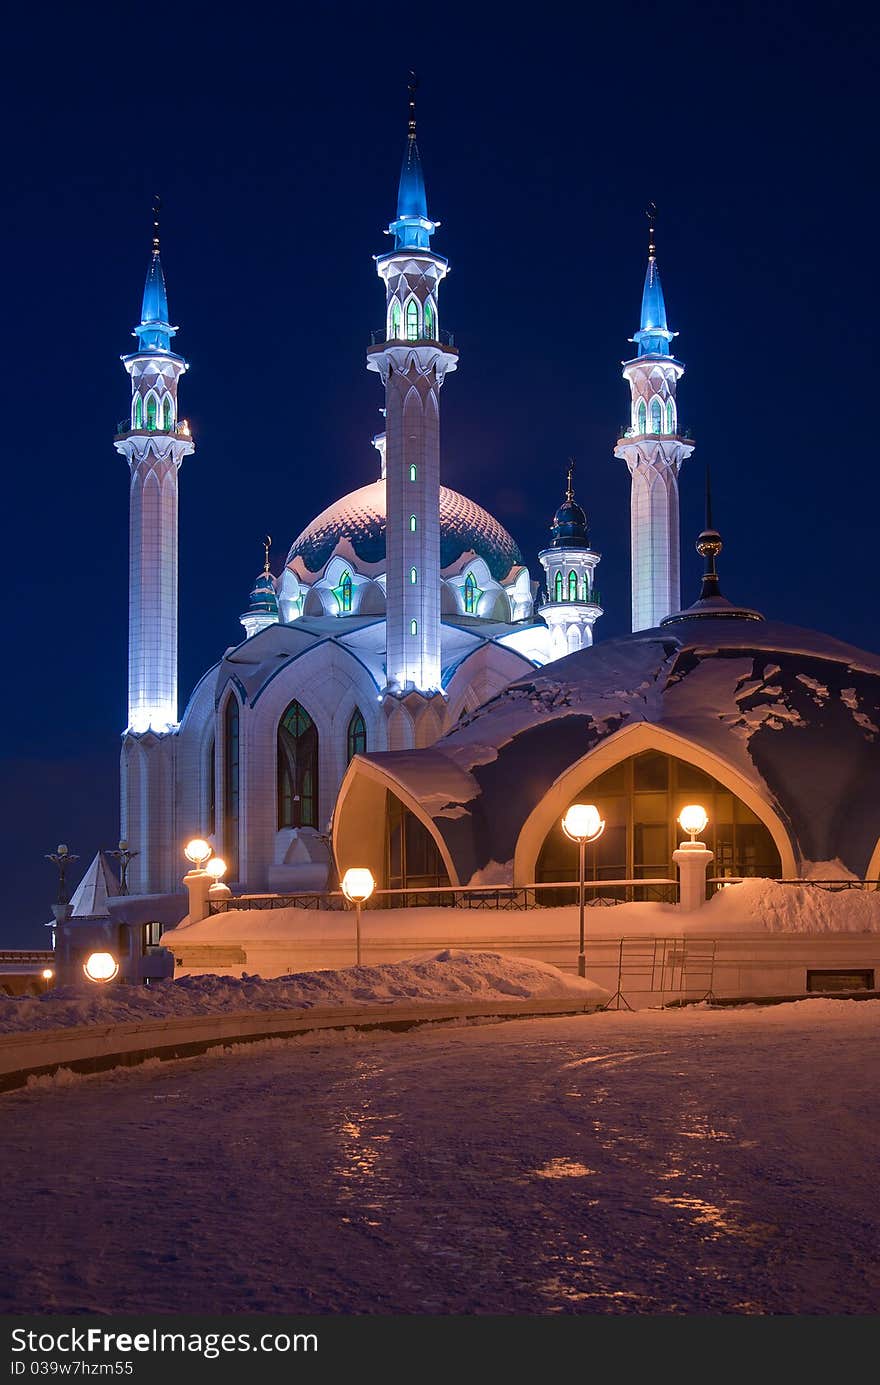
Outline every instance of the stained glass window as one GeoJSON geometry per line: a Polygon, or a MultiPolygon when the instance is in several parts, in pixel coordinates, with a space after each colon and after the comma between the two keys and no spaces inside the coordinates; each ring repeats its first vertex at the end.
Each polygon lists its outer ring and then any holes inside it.
{"type": "Polygon", "coordinates": [[[436,338],[435,321],[435,313],[431,300],[427,299],[424,306],[425,337],[432,340],[436,338]]]}
{"type": "Polygon", "coordinates": [[[568,601],[577,601],[578,589],[577,575],[572,569],[568,575],[568,601]]]}
{"type": "Polygon", "coordinates": [[[318,739],[317,730],[311,718],[299,702],[293,700],[279,723],[277,744],[278,800],[278,827],[318,827],[318,739]]]}
{"type": "Polygon", "coordinates": [[[143,405],[141,395],[136,395],[134,403],[134,427],[140,430],[143,426],[143,405]]]}
{"type": "Polygon", "coordinates": [[[172,427],[172,416],[173,418],[172,401],[170,395],[166,395],[163,401],[163,430],[170,431],[172,427]]]}
{"type": "Polygon", "coordinates": [[[400,304],[396,299],[392,301],[390,320],[390,339],[400,339],[401,333],[401,311],[400,304]]]}
{"type": "Polygon", "coordinates": [[[349,572],[346,571],[342,577],[339,588],[339,597],[341,608],[344,613],[350,613],[352,609],[352,579],[349,572]]]}
{"type": "Polygon", "coordinates": [[[347,730],[347,763],[350,763],[355,755],[366,753],[367,743],[365,723],[362,713],[357,707],[351,716],[347,730]]]}
{"type": "Polygon", "coordinates": [[[477,586],[473,576],[470,572],[467,576],[464,587],[464,598],[465,612],[471,615],[475,613],[477,586]]]}
{"type": "Polygon", "coordinates": [[[662,432],[662,407],[660,401],[656,398],[652,401],[651,408],[651,433],[658,434],[662,432]]]}
{"type": "Polygon", "coordinates": [[[554,584],[554,600],[560,603],[563,599],[563,579],[561,571],[556,572],[554,584]]]}
{"type": "Polygon", "coordinates": [[[148,431],[155,431],[157,424],[157,418],[158,410],[156,397],[152,394],[147,396],[146,407],[146,426],[148,431]]]}
{"type": "Polygon", "coordinates": [[[419,315],[418,306],[414,298],[410,298],[406,307],[406,335],[408,340],[415,341],[419,339],[419,315]]]}
{"type": "Polygon", "coordinates": [[[640,400],[638,405],[637,414],[637,430],[639,434],[645,434],[647,426],[647,414],[646,405],[644,400],[640,400]]]}

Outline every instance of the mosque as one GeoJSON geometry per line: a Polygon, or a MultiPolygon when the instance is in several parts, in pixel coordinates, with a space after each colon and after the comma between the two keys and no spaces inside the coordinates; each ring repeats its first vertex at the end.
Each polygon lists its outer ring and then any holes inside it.
{"type": "Polygon", "coordinates": [[[348,865],[370,866],[382,888],[572,880],[575,849],[558,830],[564,808],[587,789],[608,822],[591,867],[597,880],[670,876],[677,810],[698,794],[709,810],[709,844],[720,874],[794,877],[829,868],[863,878],[880,872],[880,658],[732,604],[721,593],[716,561],[722,543],[709,518],[697,545],[707,564],[699,599],[681,604],[678,475],[695,446],[679,419],[677,388],[685,367],[674,354],[652,232],[638,329],[622,373],[630,392],[630,422],[613,449],[631,476],[632,633],[593,645],[600,607],[596,552],[570,478],[534,579],[512,535],[477,502],[440,484],[440,386],[458,369],[459,351],[441,323],[440,289],[449,265],[431,246],[438,224],[429,216],[411,91],[409,124],[389,249],[375,258],[386,306],[384,337],[368,348],[366,364],[384,390],[385,432],[375,437],[376,477],[305,524],[276,576],[267,556],[241,620],[244,638],[205,673],[178,716],[177,473],[196,447],[177,400],[187,363],[175,350],[157,233],[133,353],[122,358],[131,382],[131,411],[114,444],[131,469],[128,715],[121,762],[121,834],[138,849],[127,883],[135,895],[179,890],[182,842],[203,835],[225,859],[234,893],[321,891],[348,865]]]}

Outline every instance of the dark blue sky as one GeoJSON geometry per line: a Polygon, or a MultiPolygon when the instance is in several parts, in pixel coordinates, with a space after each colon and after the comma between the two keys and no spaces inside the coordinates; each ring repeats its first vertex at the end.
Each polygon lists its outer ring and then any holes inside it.
{"type": "Polygon", "coordinates": [[[703,465],[711,461],[725,593],[777,617],[877,649],[874,555],[880,494],[874,451],[877,194],[874,100],[877,23],[873,6],[676,4],[418,7],[317,6],[181,7],[147,22],[142,6],[18,12],[4,30],[3,322],[5,631],[1,944],[38,942],[54,882],[42,854],[64,839],[87,860],[118,837],[116,766],[126,698],[127,467],[111,445],[116,421],[127,413],[130,387],[118,357],[129,348],[148,260],[150,197],[163,194],[163,257],[178,348],[192,364],[180,396],[198,444],[181,475],[181,687],[184,700],[200,673],[243,634],[238,624],[267,530],[275,536],[275,569],[304,524],[335,497],[374,478],[380,386],[364,369],[364,347],[383,317],[383,295],[370,256],[385,249],[404,137],[408,67],[420,72],[419,135],[431,213],[443,222],[434,244],[452,262],[441,311],[461,350],[460,369],[443,390],[443,479],[486,505],[512,530],[533,570],[563,483],[565,457],[578,457],[577,495],[590,511],[605,608],[598,639],[626,632],[629,618],[628,475],[611,450],[628,403],[619,367],[637,320],[646,249],[644,204],[658,202],[658,254],[677,353],[686,364],[679,415],[698,440],[681,485],[685,599],[697,595],[703,465]]]}

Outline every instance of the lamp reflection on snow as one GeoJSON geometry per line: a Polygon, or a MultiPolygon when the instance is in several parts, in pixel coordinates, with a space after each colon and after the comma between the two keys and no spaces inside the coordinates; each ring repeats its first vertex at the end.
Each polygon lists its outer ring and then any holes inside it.
{"type": "Polygon", "coordinates": [[[587,843],[598,841],[605,829],[605,823],[595,805],[575,803],[569,807],[561,823],[564,832],[569,839],[577,843],[579,848],[579,940],[578,975],[584,977],[586,973],[585,964],[585,922],[584,918],[585,904],[585,847],[587,843]]]}
{"type": "Polygon", "coordinates": [[[356,960],[359,966],[361,962],[361,943],[360,920],[361,906],[373,894],[375,887],[375,880],[370,870],[366,868],[349,868],[345,873],[341,881],[341,889],[346,899],[355,905],[356,917],[356,960]]]}

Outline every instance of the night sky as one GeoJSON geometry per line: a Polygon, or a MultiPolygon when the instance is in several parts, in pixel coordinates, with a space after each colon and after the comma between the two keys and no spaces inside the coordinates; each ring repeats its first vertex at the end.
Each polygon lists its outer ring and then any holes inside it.
{"type": "Polygon", "coordinates": [[[130,349],[149,255],[151,196],[163,195],[162,250],[177,348],[192,364],[180,392],[198,447],[181,472],[181,709],[198,676],[244,634],[238,622],[270,531],[276,573],[299,530],[330,501],[376,477],[381,386],[363,367],[370,330],[382,325],[384,295],[370,256],[386,249],[405,134],[407,69],[419,71],[419,138],[431,214],[443,223],[433,245],[452,265],[441,295],[441,323],[454,331],[462,361],[442,392],[443,479],[489,508],[515,535],[533,573],[573,453],[578,498],[589,510],[604,608],[598,640],[629,630],[629,476],[611,452],[629,401],[619,368],[637,323],[646,252],[646,202],[658,203],[657,250],[676,353],[688,368],[679,389],[680,417],[698,441],[682,477],[683,600],[697,597],[704,465],[711,462],[724,593],[771,615],[877,650],[874,567],[879,493],[875,437],[878,200],[875,137],[876,7],[653,2],[601,6],[213,6],[84,8],[20,9],[4,25],[3,129],[4,644],[0,944],[44,946],[55,872],[42,856],[63,839],[87,861],[118,838],[117,755],[126,717],[127,469],[111,440],[131,393],[119,356],[130,349]]]}

